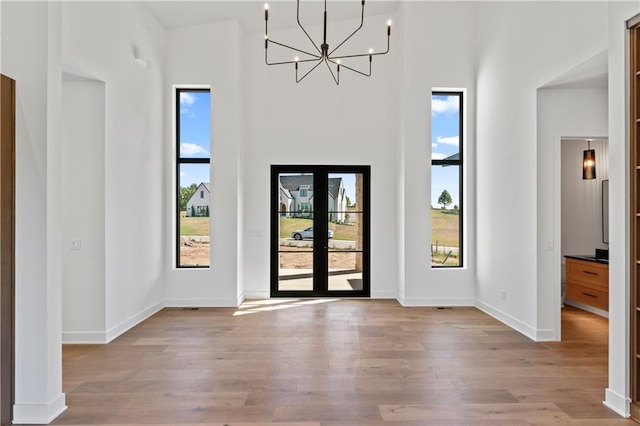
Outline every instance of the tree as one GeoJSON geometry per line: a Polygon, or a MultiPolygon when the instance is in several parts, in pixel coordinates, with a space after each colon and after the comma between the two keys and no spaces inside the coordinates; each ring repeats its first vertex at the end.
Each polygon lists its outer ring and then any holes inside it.
{"type": "Polygon", "coordinates": [[[187,207],[187,204],[192,195],[197,191],[198,185],[194,183],[187,187],[180,187],[180,209],[181,211],[185,211],[187,207]]]}
{"type": "Polygon", "coordinates": [[[448,191],[445,188],[441,194],[438,199],[438,204],[441,204],[443,209],[446,209],[446,206],[452,203],[452,198],[448,191]]]}
{"type": "Polygon", "coordinates": [[[346,200],[347,206],[352,206],[352,203],[348,195],[344,197],[346,197],[346,200]]]}

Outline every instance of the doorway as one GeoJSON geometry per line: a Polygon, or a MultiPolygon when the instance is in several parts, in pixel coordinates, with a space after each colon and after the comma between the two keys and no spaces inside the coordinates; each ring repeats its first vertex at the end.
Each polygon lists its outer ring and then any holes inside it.
{"type": "Polygon", "coordinates": [[[272,165],[271,173],[271,297],[370,297],[369,257],[370,217],[369,211],[370,167],[366,166],[272,165]]]}
{"type": "Polygon", "coordinates": [[[579,138],[575,137],[562,137],[560,151],[560,221],[561,289],[562,303],[567,304],[604,317],[608,317],[608,206],[609,158],[608,139],[604,137],[579,138]],[[584,159],[590,148],[595,155],[595,163],[592,176],[584,176],[584,159]],[[595,292],[587,291],[583,286],[593,285],[595,292]],[[597,267],[598,275],[588,267],[597,267]],[[589,280],[593,276],[597,276],[599,280],[589,280]],[[584,266],[576,269],[578,264],[584,266]],[[590,269],[586,273],[583,269],[590,269]],[[602,291],[595,295],[598,290],[602,291]]]}

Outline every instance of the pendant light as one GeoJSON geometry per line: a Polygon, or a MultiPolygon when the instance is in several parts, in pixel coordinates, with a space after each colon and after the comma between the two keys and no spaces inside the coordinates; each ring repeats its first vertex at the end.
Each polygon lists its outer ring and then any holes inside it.
{"type": "Polygon", "coordinates": [[[591,140],[587,140],[588,142],[588,149],[583,152],[583,171],[582,176],[583,180],[590,180],[596,178],[596,165],[595,150],[590,148],[590,144],[591,140]]]}

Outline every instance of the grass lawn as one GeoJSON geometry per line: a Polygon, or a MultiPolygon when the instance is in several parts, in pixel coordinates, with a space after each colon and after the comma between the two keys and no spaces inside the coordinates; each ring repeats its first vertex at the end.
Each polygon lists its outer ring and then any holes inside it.
{"type": "Polygon", "coordinates": [[[432,262],[441,265],[446,260],[444,265],[455,266],[459,265],[458,253],[454,252],[447,258],[449,251],[448,247],[459,247],[459,232],[460,218],[459,211],[449,210],[431,209],[432,221],[432,262]],[[436,253],[436,244],[439,250],[436,253]],[[443,246],[448,248],[443,250],[443,246]]]}
{"type": "Polygon", "coordinates": [[[180,216],[180,235],[205,236],[210,236],[210,217],[186,217],[184,210],[180,216]]]}
{"type": "Polygon", "coordinates": [[[438,246],[459,247],[459,220],[460,218],[459,211],[449,210],[431,209],[432,221],[432,243],[435,247],[437,241],[438,246]]]}
{"type": "MultiPolygon", "coordinates": [[[[280,238],[291,238],[291,233],[295,230],[303,230],[313,225],[313,219],[295,218],[284,218],[280,217],[280,238]]],[[[356,237],[356,225],[349,225],[329,223],[329,227],[334,231],[334,240],[344,240],[355,241],[356,237]]]]}

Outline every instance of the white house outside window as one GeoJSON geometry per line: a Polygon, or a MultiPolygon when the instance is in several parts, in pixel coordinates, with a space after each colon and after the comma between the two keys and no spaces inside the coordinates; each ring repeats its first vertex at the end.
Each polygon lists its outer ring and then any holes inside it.
{"type": "Polygon", "coordinates": [[[176,169],[176,268],[185,268],[210,267],[210,209],[211,191],[210,182],[211,144],[210,140],[211,104],[210,89],[197,89],[177,88],[175,93],[176,101],[175,105],[177,154],[176,169]]]}

